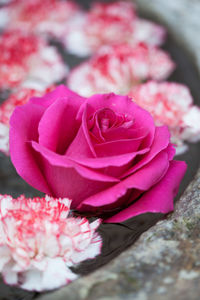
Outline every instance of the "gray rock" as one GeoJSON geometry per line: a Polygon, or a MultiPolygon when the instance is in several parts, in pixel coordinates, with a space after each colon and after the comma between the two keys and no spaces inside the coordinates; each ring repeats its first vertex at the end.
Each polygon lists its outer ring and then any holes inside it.
{"type": "MultiPolygon", "coordinates": [[[[200,197],[200,169],[194,179],[176,205],[175,212],[166,219],[158,223],[153,227],[142,235],[136,243],[123,253],[104,267],[89,275],[81,278],[69,285],[57,291],[39,296],[37,300],[62,300],[66,299],[75,300],[134,300],[167,300],[171,299],[182,300],[198,300],[200,295],[200,197]]],[[[159,20],[167,26],[180,45],[184,47],[188,52],[200,71],[200,41],[199,37],[200,27],[200,1],[196,0],[136,0],[141,12],[151,15],[159,20]]]]}
{"type": "Polygon", "coordinates": [[[106,300],[110,299],[117,300],[121,299],[128,300],[153,300],[168,299],[195,300],[199,299],[200,289],[199,283],[200,281],[200,185],[200,169],[195,179],[178,202],[174,213],[165,220],[161,221],[155,226],[143,234],[136,243],[107,265],[88,276],[83,277],[74,282],[70,285],[57,291],[39,297],[38,300],[62,300],[66,299],[75,300],[106,300]]]}

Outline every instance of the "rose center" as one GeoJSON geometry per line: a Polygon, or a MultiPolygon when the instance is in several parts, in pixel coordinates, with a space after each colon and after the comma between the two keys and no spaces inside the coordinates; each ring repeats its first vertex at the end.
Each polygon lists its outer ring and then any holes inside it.
{"type": "Polygon", "coordinates": [[[118,114],[112,111],[111,109],[105,108],[98,113],[98,122],[100,129],[104,132],[108,130],[108,129],[120,127],[127,128],[127,129],[132,127],[134,123],[133,119],[132,119],[126,114],[118,114]]]}
{"type": "Polygon", "coordinates": [[[89,124],[89,130],[91,135],[95,138],[96,142],[101,143],[103,143],[109,140],[117,139],[126,138],[129,136],[128,131],[133,129],[134,121],[129,115],[115,112],[112,109],[108,108],[103,108],[105,109],[98,110],[91,118],[89,124]],[[126,132],[125,137],[123,133],[125,129],[126,132]]]}

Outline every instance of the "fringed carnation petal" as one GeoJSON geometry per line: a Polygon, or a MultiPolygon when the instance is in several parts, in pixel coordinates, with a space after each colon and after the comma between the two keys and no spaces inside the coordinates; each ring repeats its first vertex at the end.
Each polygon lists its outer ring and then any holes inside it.
{"type": "Polygon", "coordinates": [[[166,52],[156,47],[147,45],[143,43],[135,45],[129,45],[124,43],[122,44],[117,44],[113,46],[104,46],[90,59],[80,65],[70,72],[68,79],[68,87],[84,96],[90,96],[96,93],[104,93],[113,92],[119,94],[127,94],[131,88],[145,80],[149,79],[162,80],[166,78],[171,74],[175,67],[174,63],[166,52]]]}
{"type": "Polygon", "coordinates": [[[149,111],[152,115],[157,125],[168,125],[171,135],[172,142],[177,145],[177,149],[176,153],[180,154],[188,150],[188,146],[183,142],[187,141],[191,142],[195,142],[200,140],[200,125],[199,121],[200,117],[200,110],[197,106],[193,105],[193,99],[191,94],[188,88],[181,84],[170,82],[164,82],[160,83],[152,81],[148,82],[149,83],[139,85],[139,86],[132,89],[129,94],[138,105],[149,111]]]}
{"type": "Polygon", "coordinates": [[[97,234],[96,230],[101,221],[97,220],[90,225],[87,219],[76,218],[69,216],[71,200],[67,199],[56,199],[51,197],[27,199],[23,195],[14,200],[11,196],[1,195],[0,200],[0,269],[5,282],[29,290],[41,291],[54,289],[64,285],[76,279],[77,275],[72,272],[69,268],[84,260],[93,258],[100,254],[102,243],[101,237],[97,234]]]}
{"type": "Polygon", "coordinates": [[[5,31],[0,37],[0,89],[5,89],[14,88],[20,85],[28,79],[32,79],[44,82],[46,85],[51,84],[58,81],[63,79],[67,75],[68,69],[65,65],[57,51],[55,47],[49,45],[41,38],[33,34],[28,34],[19,30],[12,30],[8,31],[5,31]]]}
{"type": "Polygon", "coordinates": [[[54,37],[58,38],[66,33],[66,29],[72,17],[79,13],[79,6],[72,1],[42,0],[16,0],[6,7],[2,9],[2,15],[3,19],[1,27],[6,27],[10,29],[22,29],[28,32],[34,32],[38,34],[41,34],[46,37],[54,37]]]}
{"type": "Polygon", "coordinates": [[[134,3],[123,1],[113,1],[115,2],[106,3],[98,2],[94,3],[88,13],[79,13],[69,24],[67,35],[63,36],[63,41],[68,51],[79,56],[87,56],[95,53],[102,45],[110,45],[118,43],[119,41],[131,44],[137,44],[141,42],[144,42],[149,45],[156,46],[161,45],[165,39],[165,30],[163,27],[146,20],[140,19],[137,15],[134,3]]]}

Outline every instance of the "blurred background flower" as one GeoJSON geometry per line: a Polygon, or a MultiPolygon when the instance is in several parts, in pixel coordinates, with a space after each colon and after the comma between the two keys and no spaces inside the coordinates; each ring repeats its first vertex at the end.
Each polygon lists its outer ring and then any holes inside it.
{"type": "Polygon", "coordinates": [[[86,218],[75,218],[70,214],[70,205],[71,201],[67,199],[57,199],[46,196],[45,198],[26,198],[22,196],[14,200],[11,196],[1,195],[0,198],[0,271],[6,284],[16,285],[28,290],[42,291],[54,289],[66,284],[77,278],[77,275],[68,268],[88,259],[91,259],[100,254],[102,242],[100,236],[95,232],[100,224],[99,218],[90,224],[86,218]]]}

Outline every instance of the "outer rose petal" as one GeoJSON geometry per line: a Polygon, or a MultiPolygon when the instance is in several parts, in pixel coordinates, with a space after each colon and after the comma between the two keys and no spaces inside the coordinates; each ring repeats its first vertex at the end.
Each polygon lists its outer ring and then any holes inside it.
{"type": "Polygon", "coordinates": [[[71,142],[77,131],[80,124],[76,120],[76,115],[79,109],[80,105],[84,102],[84,98],[68,90],[65,86],[61,86],[62,94],[64,94],[59,96],[49,108],[46,109],[39,124],[38,130],[39,132],[39,143],[43,146],[57,153],[64,153],[71,142]]]}
{"type": "Polygon", "coordinates": [[[51,194],[51,192],[43,175],[38,165],[37,159],[30,146],[27,141],[33,140],[37,140],[38,136],[37,127],[38,129],[38,124],[43,114],[45,109],[43,106],[35,105],[29,102],[22,107],[17,107],[14,112],[11,118],[10,123],[10,151],[11,159],[16,169],[20,176],[33,186],[37,186],[38,189],[44,193],[51,194]]]}
{"type": "Polygon", "coordinates": [[[127,176],[135,172],[141,168],[145,165],[149,163],[157,154],[168,147],[169,143],[170,134],[168,128],[165,126],[161,126],[163,127],[156,127],[155,133],[154,140],[151,146],[150,151],[143,157],[145,158],[140,159],[138,163],[137,163],[124,174],[123,173],[123,177],[127,176]]]}
{"type": "MultiPolygon", "coordinates": [[[[89,207],[99,207],[108,205],[113,203],[113,208],[116,208],[114,203],[120,198],[126,194],[129,189],[134,189],[142,191],[145,191],[151,188],[155,184],[160,181],[167,171],[169,166],[169,161],[167,152],[163,151],[156,156],[151,162],[142,168],[132,175],[123,180],[111,187],[93,195],[85,200],[79,204],[78,208],[82,211],[87,211],[89,207]]],[[[126,200],[129,201],[129,199],[126,200]]]]}
{"type": "Polygon", "coordinates": [[[185,162],[181,161],[172,161],[169,168],[167,173],[161,181],[148,191],[144,193],[144,195],[137,201],[128,207],[112,217],[104,221],[107,223],[111,223],[122,222],[128,219],[137,215],[149,212],[156,213],[163,213],[165,214],[173,210],[173,200],[178,191],[178,188],[186,170],[186,166],[185,162]]]}
{"type": "MultiPolygon", "coordinates": [[[[33,143],[33,148],[41,154],[41,160],[40,164],[41,168],[45,175],[45,178],[48,184],[51,188],[51,195],[62,197],[68,195],[69,198],[73,199],[72,204],[72,208],[74,208],[85,198],[91,195],[94,190],[99,191],[106,189],[118,180],[109,176],[96,172],[95,171],[76,164],[65,157],[61,155],[56,154],[49,150],[44,148],[37,143],[33,143]]],[[[37,188],[37,185],[34,186],[37,188]]]]}
{"type": "MultiPolygon", "coordinates": [[[[22,106],[16,108],[10,120],[10,151],[11,159],[17,171],[23,179],[36,188],[45,193],[50,194],[52,193],[39,167],[40,163],[38,162],[36,153],[35,153],[27,142],[30,141],[38,141],[38,126],[41,119],[44,113],[47,109],[50,106],[59,98],[68,97],[73,98],[76,94],[67,89],[65,86],[60,86],[53,91],[47,94],[43,97],[32,98],[28,103],[22,106]]],[[[84,99],[77,95],[77,99],[84,99]]]]}

